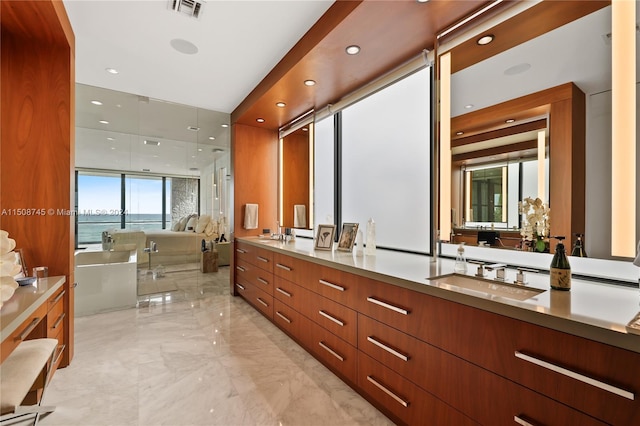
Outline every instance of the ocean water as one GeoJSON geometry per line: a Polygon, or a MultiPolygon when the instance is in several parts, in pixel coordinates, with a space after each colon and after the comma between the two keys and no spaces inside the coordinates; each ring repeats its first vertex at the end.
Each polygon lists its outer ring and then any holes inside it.
{"type": "MultiPolygon", "coordinates": [[[[106,230],[121,229],[121,216],[113,214],[106,215],[102,214],[78,214],[77,217],[78,228],[77,245],[96,243],[101,243],[102,232],[106,230]]],[[[158,230],[162,229],[162,214],[127,214],[125,217],[125,229],[136,230],[158,230]]],[[[171,215],[166,215],[166,228],[170,230],[171,224],[171,215]]]]}

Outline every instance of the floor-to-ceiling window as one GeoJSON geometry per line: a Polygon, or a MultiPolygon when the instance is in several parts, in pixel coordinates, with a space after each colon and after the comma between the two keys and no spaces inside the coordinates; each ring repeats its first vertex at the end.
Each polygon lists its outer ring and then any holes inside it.
{"type": "Polygon", "coordinates": [[[100,242],[102,230],[121,227],[121,177],[120,173],[92,172],[78,172],[77,177],[77,230],[76,241],[77,245],[100,242]]]}

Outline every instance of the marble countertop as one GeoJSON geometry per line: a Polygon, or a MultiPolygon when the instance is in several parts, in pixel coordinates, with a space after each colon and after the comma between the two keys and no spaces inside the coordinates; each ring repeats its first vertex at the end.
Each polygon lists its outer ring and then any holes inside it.
{"type": "Polygon", "coordinates": [[[32,285],[22,286],[18,287],[12,297],[4,303],[0,311],[0,341],[3,341],[13,333],[30,315],[50,297],[66,282],[66,276],[56,276],[54,277],[42,278],[32,285]]]}
{"type": "MultiPolygon", "coordinates": [[[[278,252],[370,278],[418,291],[438,297],[605,343],[640,353],[640,335],[630,333],[626,325],[640,313],[640,289],[596,281],[573,278],[571,292],[550,290],[549,276],[543,273],[526,275],[527,288],[542,290],[538,294],[524,301],[482,293],[442,283],[438,278],[454,273],[454,260],[447,258],[436,258],[428,256],[378,249],[375,256],[359,256],[352,252],[315,250],[313,240],[300,238],[287,243],[260,237],[244,237],[237,240],[257,246],[269,247],[278,252]]],[[[507,268],[505,282],[514,283],[516,269],[507,268]]],[[[467,275],[473,277],[477,266],[469,263],[467,275]]],[[[486,275],[488,279],[494,278],[495,272],[487,271],[486,275]]]]}

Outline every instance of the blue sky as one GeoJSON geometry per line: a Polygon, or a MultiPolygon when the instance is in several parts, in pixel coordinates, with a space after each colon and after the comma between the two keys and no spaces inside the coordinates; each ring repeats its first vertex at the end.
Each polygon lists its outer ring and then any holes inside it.
{"type": "MultiPolygon", "coordinates": [[[[105,210],[110,212],[121,210],[121,194],[120,190],[121,182],[120,176],[96,176],[80,174],[78,178],[78,214],[89,211],[105,210]]],[[[162,181],[157,179],[131,178],[126,179],[127,210],[129,214],[160,214],[162,207],[162,181]]]]}

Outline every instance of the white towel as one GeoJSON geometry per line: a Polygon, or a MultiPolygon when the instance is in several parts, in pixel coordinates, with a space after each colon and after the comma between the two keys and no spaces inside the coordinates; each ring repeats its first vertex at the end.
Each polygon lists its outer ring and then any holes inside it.
{"type": "Polygon", "coordinates": [[[294,227],[297,228],[306,228],[306,206],[304,205],[294,205],[294,227]]]}
{"type": "Polygon", "coordinates": [[[245,210],[244,229],[258,229],[258,204],[245,204],[245,210]]]}

